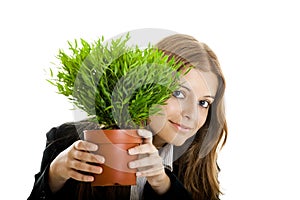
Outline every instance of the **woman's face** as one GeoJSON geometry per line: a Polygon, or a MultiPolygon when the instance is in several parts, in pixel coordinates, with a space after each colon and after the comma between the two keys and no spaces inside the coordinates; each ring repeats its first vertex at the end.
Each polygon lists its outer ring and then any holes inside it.
{"type": "Polygon", "coordinates": [[[202,72],[196,69],[192,68],[188,73],[180,78],[180,88],[176,91],[173,92],[172,97],[169,98],[166,105],[162,106],[162,111],[158,114],[154,115],[150,117],[150,126],[152,130],[156,135],[154,137],[154,144],[159,146],[165,143],[169,143],[178,146],[182,145],[186,140],[192,136],[202,127],[206,120],[208,113],[209,106],[214,100],[217,89],[217,77],[211,72],[202,72]]]}

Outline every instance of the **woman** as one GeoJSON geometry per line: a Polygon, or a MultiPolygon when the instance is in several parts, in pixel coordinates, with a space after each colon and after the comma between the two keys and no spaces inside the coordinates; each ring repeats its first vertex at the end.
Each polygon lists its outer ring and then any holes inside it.
{"type": "Polygon", "coordinates": [[[105,164],[105,157],[88,153],[97,149],[97,145],[81,140],[82,130],[100,128],[88,122],[83,122],[64,124],[59,127],[51,129],[47,134],[47,145],[45,149],[40,171],[35,177],[35,183],[29,199],[142,199],[219,199],[220,191],[218,179],[217,150],[226,143],[227,129],[224,110],[223,99],[225,87],[225,81],[216,56],[208,46],[187,35],[177,34],[165,38],[156,45],[160,49],[166,54],[180,62],[184,63],[180,70],[182,74],[180,81],[180,88],[174,92],[162,108],[162,114],[149,117],[149,125],[151,132],[147,130],[138,130],[139,135],[145,138],[143,145],[127,150],[130,155],[141,155],[138,160],[128,163],[129,168],[137,168],[137,186],[101,187],[90,187],[94,177],[89,174],[99,174],[103,171],[101,166],[90,165],[89,163],[105,164]]]}

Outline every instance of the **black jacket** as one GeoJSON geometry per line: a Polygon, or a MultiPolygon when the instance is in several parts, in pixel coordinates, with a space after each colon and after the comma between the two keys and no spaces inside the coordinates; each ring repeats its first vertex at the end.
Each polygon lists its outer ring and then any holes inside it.
{"type": "MultiPolygon", "coordinates": [[[[36,200],[40,199],[55,200],[74,200],[79,198],[77,193],[80,182],[72,179],[69,179],[65,184],[61,190],[54,194],[51,191],[48,184],[48,173],[50,164],[53,160],[59,153],[63,151],[71,145],[77,140],[81,139],[81,136],[77,127],[73,124],[64,124],[58,127],[53,128],[46,134],[47,138],[46,147],[44,151],[42,160],[41,165],[40,172],[35,175],[35,180],[33,188],[28,200],[36,200]]],[[[166,173],[169,177],[171,181],[171,188],[164,195],[159,195],[153,190],[147,181],[144,190],[143,195],[143,199],[147,200],[154,199],[178,199],[182,200],[187,199],[192,199],[190,195],[187,191],[182,184],[172,172],[165,168],[166,173]]],[[[94,192],[93,191],[94,196],[88,199],[130,199],[130,187],[122,186],[117,187],[110,187],[110,189],[107,187],[97,187],[93,188],[94,192]]]]}

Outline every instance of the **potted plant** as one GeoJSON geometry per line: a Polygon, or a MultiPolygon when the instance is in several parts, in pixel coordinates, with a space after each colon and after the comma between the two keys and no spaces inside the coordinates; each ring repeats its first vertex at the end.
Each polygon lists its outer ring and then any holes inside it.
{"type": "Polygon", "coordinates": [[[91,120],[101,125],[101,130],[88,130],[84,131],[84,139],[100,145],[99,152],[94,152],[103,155],[106,159],[102,174],[96,176],[93,185],[132,185],[136,183],[135,170],[127,168],[127,162],[138,158],[128,155],[127,150],[130,148],[140,144],[143,140],[136,134],[136,129],[141,128],[147,128],[149,116],[158,113],[160,109],[160,105],[164,105],[166,100],[170,97],[171,93],[178,87],[178,81],[179,75],[177,71],[182,63],[176,63],[174,59],[167,56],[162,52],[149,44],[147,48],[142,49],[137,46],[128,46],[127,43],[130,38],[129,32],[128,34],[111,41],[110,43],[105,42],[103,37],[90,44],[82,39],[73,43],[69,42],[69,53],[60,49],[57,58],[61,63],[54,68],[50,69],[50,74],[51,78],[47,80],[57,88],[59,94],[65,95],[76,107],[86,112],[88,116],[91,116],[91,120]],[[112,180],[107,180],[103,177],[107,175],[112,180]],[[129,175],[122,181],[121,177],[129,175]],[[126,159],[122,163],[121,159],[126,159]],[[112,177],[117,174],[117,178],[112,177]]]}

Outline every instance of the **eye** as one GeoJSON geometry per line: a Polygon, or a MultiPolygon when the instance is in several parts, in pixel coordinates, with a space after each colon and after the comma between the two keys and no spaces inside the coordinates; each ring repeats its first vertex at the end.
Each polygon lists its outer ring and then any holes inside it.
{"type": "Polygon", "coordinates": [[[204,108],[208,108],[210,104],[208,101],[204,100],[200,100],[199,103],[200,106],[204,108]]]}
{"type": "Polygon", "coordinates": [[[172,94],[173,96],[177,98],[182,99],[185,97],[182,91],[174,91],[172,94]]]}

